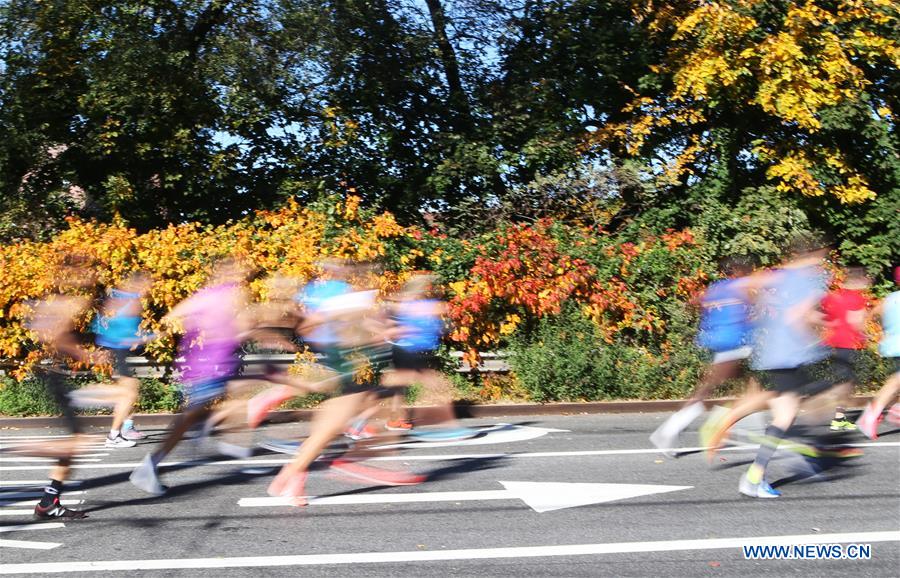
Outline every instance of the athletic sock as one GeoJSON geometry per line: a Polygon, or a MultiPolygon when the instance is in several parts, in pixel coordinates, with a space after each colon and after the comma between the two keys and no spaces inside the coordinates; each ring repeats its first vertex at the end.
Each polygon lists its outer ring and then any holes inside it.
{"type": "Polygon", "coordinates": [[[110,440],[114,440],[119,436],[120,432],[120,430],[115,429],[111,429],[109,433],[108,437],[110,440]]]}
{"type": "Polygon", "coordinates": [[[155,469],[158,465],[163,460],[165,456],[161,455],[157,452],[150,455],[150,459],[155,469]]]}
{"type": "Polygon", "coordinates": [[[42,507],[48,507],[53,504],[54,501],[58,496],[61,491],[63,484],[63,482],[59,480],[51,480],[50,486],[44,486],[44,493],[39,504],[42,507]]]}
{"type": "Polygon", "coordinates": [[[703,414],[703,404],[700,402],[695,402],[684,407],[671,416],[664,426],[665,433],[669,435],[677,435],[685,429],[698,417],[703,414]]]}
{"type": "Polygon", "coordinates": [[[122,429],[126,431],[129,430],[134,429],[134,423],[132,419],[126,419],[124,423],[122,429]]]}
{"type": "Polygon", "coordinates": [[[775,426],[771,425],[766,429],[765,435],[753,464],[748,472],[748,478],[753,483],[757,483],[761,480],[769,461],[776,451],[779,444],[785,436],[785,431],[775,426]],[[757,478],[755,481],[750,476],[757,478]],[[759,476],[754,475],[758,472],[759,476]]]}

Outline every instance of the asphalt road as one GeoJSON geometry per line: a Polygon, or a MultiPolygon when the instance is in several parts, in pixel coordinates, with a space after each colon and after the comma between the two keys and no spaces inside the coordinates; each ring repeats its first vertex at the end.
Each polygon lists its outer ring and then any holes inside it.
{"type": "MultiPolygon", "coordinates": [[[[171,491],[163,498],[148,497],[126,480],[132,468],[165,432],[150,430],[151,439],[131,449],[86,449],[74,472],[75,484],[63,498],[90,512],[87,520],[33,528],[27,502],[46,477],[48,464],[5,453],[0,458],[0,573],[61,572],[99,575],[139,568],[134,574],[173,576],[448,576],[815,576],[832,575],[899,576],[900,564],[900,431],[885,431],[874,445],[856,434],[845,441],[862,444],[865,455],[827,471],[824,479],[801,479],[805,462],[793,453],[781,450],[771,465],[770,477],[785,495],[775,500],[752,500],[737,493],[738,478],[755,453],[749,445],[724,450],[710,467],[700,451],[670,459],[653,450],[646,438],[667,414],[590,415],[468,420],[467,425],[486,429],[481,437],[459,445],[429,448],[414,442],[370,465],[430,474],[429,482],[415,487],[377,487],[340,478],[321,464],[308,479],[307,494],[328,498],[304,508],[281,505],[247,505],[263,497],[276,468],[289,457],[260,449],[248,460],[222,461],[206,448],[187,443],[175,450],[162,474],[171,491]],[[871,560],[747,560],[743,545],[811,543],[871,544],[871,560]],[[611,484],[601,486],[557,484],[611,484]]],[[[306,423],[273,426],[232,439],[247,444],[268,439],[297,439],[306,431],[306,423]]],[[[55,430],[2,430],[0,444],[7,448],[24,436],[54,436],[55,430]]],[[[697,424],[681,438],[686,448],[697,445],[697,424]]]]}

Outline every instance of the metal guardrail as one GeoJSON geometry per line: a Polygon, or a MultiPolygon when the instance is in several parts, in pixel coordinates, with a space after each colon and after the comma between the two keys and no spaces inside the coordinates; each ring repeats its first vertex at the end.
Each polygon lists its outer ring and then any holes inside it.
{"type": "MultiPolygon", "coordinates": [[[[486,352],[481,354],[482,364],[475,369],[463,359],[463,351],[453,351],[449,355],[459,363],[456,372],[466,374],[475,372],[484,373],[507,373],[511,370],[506,360],[508,356],[505,352],[486,352]]],[[[290,366],[295,362],[295,354],[245,354],[241,356],[242,361],[241,368],[243,374],[255,375],[264,373],[267,367],[273,366],[282,368],[290,366]]],[[[127,357],[127,362],[134,370],[135,376],[141,378],[158,378],[164,376],[166,370],[165,366],[156,364],[153,360],[140,356],[127,357]]],[[[71,372],[72,375],[92,375],[91,372],[71,372]]],[[[5,371],[0,368],[0,376],[5,375],[5,371]]]]}

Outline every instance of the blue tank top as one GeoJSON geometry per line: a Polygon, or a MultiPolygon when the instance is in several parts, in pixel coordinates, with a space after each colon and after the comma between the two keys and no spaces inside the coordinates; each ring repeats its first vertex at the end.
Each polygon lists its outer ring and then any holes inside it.
{"type": "Polygon", "coordinates": [[[111,298],[126,301],[112,316],[98,315],[92,324],[92,328],[96,336],[95,340],[98,345],[112,349],[128,349],[141,342],[141,334],[139,326],[141,321],[141,316],[125,315],[124,313],[135,300],[139,299],[139,294],[113,289],[110,293],[111,298]]]}
{"type": "Polygon", "coordinates": [[[750,326],[748,319],[749,313],[749,305],[741,288],[739,279],[725,279],[713,283],[707,290],[702,300],[700,331],[697,338],[697,344],[714,352],[728,351],[748,345],[749,341],[748,337],[750,326]]]}
{"type": "Polygon", "coordinates": [[[882,356],[887,357],[900,357],[900,290],[889,294],[885,299],[883,303],[882,316],[883,336],[880,343],[879,349],[882,356]]]}
{"type": "Polygon", "coordinates": [[[439,346],[444,327],[442,319],[438,316],[427,312],[433,311],[438,303],[436,300],[416,300],[402,303],[399,312],[395,315],[395,319],[402,328],[403,334],[395,343],[405,349],[418,352],[435,350],[439,346]]]}
{"type": "MultiPolygon", "coordinates": [[[[351,292],[352,288],[348,283],[338,280],[317,280],[307,284],[295,299],[304,305],[311,314],[319,311],[327,300],[351,292]]],[[[323,345],[333,345],[339,341],[337,332],[330,322],[312,329],[307,336],[308,341],[323,345]]]]}

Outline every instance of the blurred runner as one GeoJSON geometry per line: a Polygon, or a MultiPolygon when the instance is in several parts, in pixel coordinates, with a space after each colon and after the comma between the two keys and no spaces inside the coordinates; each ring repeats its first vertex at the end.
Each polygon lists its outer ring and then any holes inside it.
{"type": "Polygon", "coordinates": [[[246,330],[247,318],[245,311],[247,307],[246,281],[249,271],[233,259],[226,259],[217,264],[207,286],[175,307],[166,317],[168,324],[180,321],[185,333],[180,343],[178,356],[184,359],[178,364],[187,397],[186,408],[176,419],[168,436],[157,451],[146,456],[138,468],[129,476],[132,483],[149,494],[162,495],[167,489],[159,481],[157,470],[159,464],[181,440],[191,427],[206,420],[211,414],[210,404],[222,398],[226,392],[226,384],[237,375],[239,364],[237,352],[246,330]]]}
{"type": "MultiPolygon", "coordinates": [[[[308,437],[300,446],[293,461],[283,467],[268,489],[269,495],[287,497],[297,506],[307,505],[304,493],[309,466],[319,457],[328,444],[344,430],[348,422],[377,403],[382,394],[368,379],[357,380],[353,377],[367,364],[375,363],[382,354],[387,327],[375,307],[376,290],[347,292],[338,284],[333,288],[315,304],[315,311],[309,312],[306,323],[307,331],[325,358],[324,364],[335,373],[340,383],[340,395],[322,403],[314,416],[308,437]]],[[[426,478],[405,472],[389,471],[362,465],[348,454],[331,462],[331,468],[347,476],[384,485],[408,485],[420,483],[426,478]]]]}
{"type": "MultiPolygon", "coordinates": [[[[889,403],[896,398],[900,390],[900,289],[889,294],[876,307],[873,314],[881,317],[883,334],[879,347],[880,354],[887,360],[891,368],[891,373],[883,386],[872,401],[865,409],[857,422],[861,432],[871,439],[877,439],[877,429],[882,417],[882,413],[889,403]]],[[[887,417],[896,425],[900,425],[900,404],[893,406],[887,417]]],[[[900,265],[894,269],[894,276],[895,284],[900,286],[900,265]]]]}
{"type": "MultiPolygon", "coordinates": [[[[846,270],[846,278],[843,284],[825,296],[821,304],[822,311],[825,317],[824,343],[832,348],[830,360],[833,373],[838,383],[839,393],[844,402],[849,402],[857,379],[855,367],[861,350],[865,348],[867,340],[865,330],[867,299],[863,292],[871,285],[864,269],[860,267],[851,267],[846,270]]],[[[847,420],[842,404],[837,409],[829,428],[834,431],[852,431],[857,429],[853,422],[847,420]]]]}
{"type": "Polygon", "coordinates": [[[753,270],[747,260],[728,256],[722,263],[722,270],[726,278],[712,283],[701,300],[701,318],[697,344],[713,353],[713,359],[704,377],[682,408],[667,420],[650,436],[650,440],[656,447],[669,453],[678,446],[678,438],[681,432],[703,413],[703,402],[722,383],[739,375],[743,363],[751,354],[750,290],[751,280],[747,277],[753,270]]]}
{"type": "Polygon", "coordinates": [[[150,278],[146,273],[139,272],[133,274],[125,280],[121,287],[112,289],[93,325],[96,343],[110,351],[113,359],[113,376],[118,384],[113,388],[87,388],[75,392],[80,400],[92,399],[114,405],[114,412],[110,431],[104,445],[110,448],[133,447],[137,441],[146,437],[134,427],[130,416],[138,396],[140,383],[129,366],[126,358],[134,349],[148,341],[152,336],[141,334],[140,326],[142,309],[141,300],[150,287],[150,278]],[[127,429],[123,427],[127,420],[131,422],[132,426],[127,429]]]}
{"type": "Polygon", "coordinates": [[[434,440],[448,440],[463,439],[474,436],[477,432],[469,428],[460,427],[456,421],[452,396],[453,386],[447,378],[438,371],[436,354],[444,329],[442,317],[446,306],[434,296],[434,277],[429,274],[420,274],[412,277],[405,285],[392,307],[392,370],[385,373],[382,378],[382,385],[398,389],[393,400],[400,401],[403,389],[415,384],[421,384],[426,401],[430,398],[434,400],[432,409],[416,408],[415,413],[415,424],[422,425],[442,423],[448,425],[437,430],[417,430],[411,434],[418,438],[434,440]]]}
{"type": "Polygon", "coordinates": [[[70,509],[62,505],[59,497],[69,473],[72,457],[79,447],[81,430],[66,385],[66,373],[63,368],[65,358],[70,358],[83,364],[90,365],[102,363],[105,359],[103,352],[91,352],[81,346],[76,331],[76,320],[85,313],[92,302],[88,295],[95,281],[91,260],[82,255],[70,254],[64,256],[57,272],[55,281],[57,293],[47,297],[36,305],[29,327],[35,334],[38,340],[56,359],[57,364],[37,366],[48,389],[61,410],[65,426],[73,437],[43,449],[58,458],[57,464],[50,472],[50,484],[44,488],[42,497],[34,509],[34,517],[41,519],[80,519],[88,516],[85,512],[70,509]]]}

